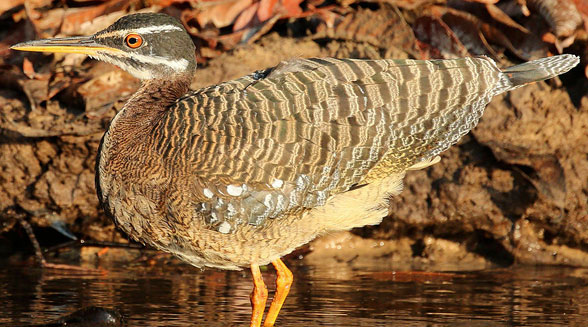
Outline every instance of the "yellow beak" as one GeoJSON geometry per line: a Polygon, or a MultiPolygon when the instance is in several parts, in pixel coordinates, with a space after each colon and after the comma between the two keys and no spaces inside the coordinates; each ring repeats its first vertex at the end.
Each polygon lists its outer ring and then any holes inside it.
{"type": "Polygon", "coordinates": [[[95,55],[98,51],[103,52],[122,52],[121,50],[114,48],[105,46],[95,42],[91,37],[85,36],[81,36],[79,37],[58,38],[29,41],[16,44],[9,48],[13,50],[28,51],[40,52],[63,53],[77,53],[91,55],[95,55]]]}

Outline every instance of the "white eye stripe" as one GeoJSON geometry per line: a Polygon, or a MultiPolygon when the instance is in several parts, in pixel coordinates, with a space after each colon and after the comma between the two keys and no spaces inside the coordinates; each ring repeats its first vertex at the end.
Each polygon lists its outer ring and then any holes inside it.
{"type": "Polygon", "coordinates": [[[139,34],[147,34],[165,32],[180,31],[184,30],[178,26],[174,25],[162,25],[160,26],[151,26],[139,28],[128,32],[133,32],[139,34]]]}
{"type": "Polygon", "coordinates": [[[108,37],[117,36],[123,37],[131,33],[133,33],[141,35],[157,33],[161,33],[177,31],[181,31],[184,30],[180,27],[175,25],[161,25],[159,26],[150,26],[134,29],[129,29],[112,31],[107,33],[99,34],[96,36],[99,38],[104,38],[108,37]]]}

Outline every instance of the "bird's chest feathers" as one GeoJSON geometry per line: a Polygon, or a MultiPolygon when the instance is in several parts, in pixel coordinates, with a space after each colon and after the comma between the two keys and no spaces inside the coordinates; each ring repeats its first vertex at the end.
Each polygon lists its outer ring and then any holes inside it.
{"type": "Polygon", "coordinates": [[[141,113],[135,113],[126,106],[116,116],[105,134],[100,148],[97,169],[97,177],[99,196],[107,211],[124,230],[138,240],[148,227],[146,217],[155,217],[160,210],[162,198],[166,193],[166,186],[169,182],[166,170],[161,168],[161,160],[150,150],[149,126],[147,118],[141,117],[141,113]]]}

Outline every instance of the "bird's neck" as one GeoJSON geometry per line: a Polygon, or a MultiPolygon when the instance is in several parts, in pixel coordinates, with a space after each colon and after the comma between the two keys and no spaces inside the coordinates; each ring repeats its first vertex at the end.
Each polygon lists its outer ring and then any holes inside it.
{"type": "Polygon", "coordinates": [[[124,106],[122,110],[114,117],[107,132],[109,139],[115,143],[125,140],[130,140],[133,136],[144,135],[140,133],[149,133],[149,131],[158,120],[176,100],[185,94],[189,89],[189,85],[191,81],[191,77],[187,76],[177,76],[166,80],[160,79],[144,81],[139,89],[133,95],[124,106]]]}

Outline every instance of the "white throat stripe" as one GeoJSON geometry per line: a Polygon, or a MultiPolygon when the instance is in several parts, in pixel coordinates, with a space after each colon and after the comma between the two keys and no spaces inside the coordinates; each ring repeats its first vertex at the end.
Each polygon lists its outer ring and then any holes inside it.
{"type": "Polygon", "coordinates": [[[135,59],[140,62],[149,64],[158,65],[165,65],[171,68],[176,71],[185,71],[185,70],[189,64],[188,60],[184,59],[185,58],[173,60],[165,57],[157,56],[150,56],[137,53],[133,53],[132,55],[128,56],[123,54],[121,57],[118,53],[114,56],[126,58],[129,57],[135,59]]]}

